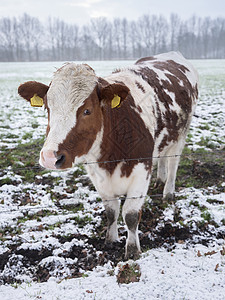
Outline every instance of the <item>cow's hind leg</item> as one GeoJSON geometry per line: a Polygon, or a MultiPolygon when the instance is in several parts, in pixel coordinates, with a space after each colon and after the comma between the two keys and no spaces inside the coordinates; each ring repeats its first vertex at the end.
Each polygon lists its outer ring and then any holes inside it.
{"type": "Polygon", "coordinates": [[[184,144],[184,140],[180,140],[179,142],[174,144],[170,147],[166,153],[167,159],[167,177],[163,191],[163,198],[166,200],[171,200],[174,198],[175,184],[176,176],[181,154],[183,149],[184,144]]]}
{"type": "Polygon", "coordinates": [[[106,200],[103,200],[103,203],[105,208],[107,219],[107,228],[106,239],[106,243],[110,243],[114,242],[118,240],[118,235],[117,220],[119,215],[120,209],[120,200],[114,200],[116,199],[111,200],[110,198],[106,200]]]}
{"type": "Polygon", "coordinates": [[[172,157],[168,159],[167,167],[168,165],[168,174],[167,178],[163,191],[163,196],[164,200],[173,200],[174,196],[175,186],[176,175],[179,163],[180,157],[172,157]]]}
{"type": "Polygon", "coordinates": [[[167,172],[168,174],[167,169],[168,171],[167,164],[168,162],[167,157],[162,157],[158,159],[157,177],[156,181],[155,188],[161,188],[162,185],[163,187],[167,179],[167,172]]]}

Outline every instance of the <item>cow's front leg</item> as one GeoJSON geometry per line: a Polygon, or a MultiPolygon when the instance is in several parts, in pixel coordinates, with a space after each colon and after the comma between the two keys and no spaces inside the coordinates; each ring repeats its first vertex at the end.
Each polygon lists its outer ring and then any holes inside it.
{"type": "Polygon", "coordinates": [[[125,256],[126,259],[137,259],[139,256],[141,252],[139,239],[138,232],[138,225],[140,221],[142,208],[144,201],[144,196],[137,198],[132,199],[132,197],[127,196],[127,198],[124,204],[122,213],[124,221],[127,227],[128,234],[126,243],[125,256]]]}
{"type": "Polygon", "coordinates": [[[118,235],[117,220],[119,215],[120,209],[120,200],[114,200],[106,199],[108,200],[103,200],[103,203],[105,208],[107,219],[107,228],[106,239],[106,243],[110,243],[114,242],[118,240],[118,235]]]}

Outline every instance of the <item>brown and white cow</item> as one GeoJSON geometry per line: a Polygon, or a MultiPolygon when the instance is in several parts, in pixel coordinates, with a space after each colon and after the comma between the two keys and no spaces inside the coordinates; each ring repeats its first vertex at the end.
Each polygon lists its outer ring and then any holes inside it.
{"type": "Polygon", "coordinates": [[[93,69],[85,64],[68,63],[56,71],[49,86],[33,81],[27,82],[19,86],[18,92],[22,97],[38,106],[43,101],[48,113],[47,139],[40,153],[40,165],[49,169],[65,169],[70,168],[77,163],[83,163],[95,161],[99,163],[86,165],[87,171],[103,201],[108,221],[108,228],[106,238],[107,243],[118,240],[117,221],[120,209],[120,200],[115,200],[117,196],[125,195],[126,199],[122,211],[123,218],[127,226],[128,234],[126,245],[126,258],[137,257],[140,252],[140,245],[138,235],[138,225],[145,196],[148,189],[152,171],[153,158],[159,157],[158,162],[157,181],[165,184],[163,194],[164,198],[170,198],[174,195],[176,173],[187,133],[195,107],[198,94],[197,86],[198,76],[194,68],[180,53],[172,52],[140,59],[131,67],[116,71],[106,78],[97,77],[93,69]]]}

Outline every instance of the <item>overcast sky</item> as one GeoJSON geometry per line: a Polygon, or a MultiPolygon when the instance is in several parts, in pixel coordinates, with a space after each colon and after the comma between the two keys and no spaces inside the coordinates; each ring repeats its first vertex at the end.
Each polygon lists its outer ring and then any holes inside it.
{"type": "Polygon", "coordinates": [[[75,23],[79,25],[87,24],[91,18],[100,17],[105,17],[112,19],[117,17],[121,18],[125,17],[129,20],[137,20],[142,14],[161,14],[168,18],[170,13],[174,12],[181,16],[181,18],[186,19],[190,17],[194,14],[201,17],[209,16],[213,18],[216,17],[225,17],[225,0],[188,0],[184,1],[180,0],[0,0],[0,17],[6,17],[19,16],[26,12],[27,13],[32,16],[37,17],[42,21],[47,20],[48,16],[57,17],[69,23],[75,23]]]}

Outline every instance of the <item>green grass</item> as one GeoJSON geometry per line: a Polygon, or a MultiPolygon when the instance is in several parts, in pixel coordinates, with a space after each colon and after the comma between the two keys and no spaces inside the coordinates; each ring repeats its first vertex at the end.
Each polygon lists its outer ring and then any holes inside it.
{"type": "Polygon", "coordinates": [[[25,133],[22,137],[23,140],[31,139],[33,137],[33,133],[32,132],[29,132],[25,133]]]}
{"type": "Polygon", "coordinates": [[[82,228],[88,224],[89,224],[94,220],[89,216],[85,216],[79,217],[81,216],[76,216],[70,219],[73,220],[74,220],[74,224],[78,225],[79,228],[82,228]]]}
{"type": "Polygon", "coordinates": [[[212,149],[216,149],[216,145],[213,143],[212,142],[211,138],[209,137],[203,138],[205,137],[201,137],[201,140],[198,142],[196,143],[200,146],[205,147],[212,149]]]}
{"type": "MultiPolygon", "coordinates": [[[[10,168],[14,173],[21,176],[24,182],[33,182],[37,174],[42,175],[47,172],[43,170],[38,166],[39,154],[40,150],[44,142],[44,138],[34,140],[28,143],[22,143],[18,144],[15,148],[11,149],[7,149],[6,147],[1,147],[0,157],[0,161],[1,171],[6,173],[6,169],[10,168]]],[[[9,184],[10,178],[6,179],[6,178],[1,180],[1,185],[8,181],[9,184]]]]}
{"type": "Polygon", "coordinates": [[[8,185],[14,184],[16,182],[14,180],[8,177],[4,177],[6,178],[0,179],[0,186],[5,185],[5,184],[8,185]]]}
{"type": "Polygon", "coordinates": [[[208,211],[204,211],[201,215],[201,216],[205,221],[210,222],[212,219],[211,215],[208,211]]]}
{"type": "Polygon", "coordinates": [[[193,151],[185,147],[183,152],[181,158],[177,174],[176,185],[176,189],[180,187],[186,187],[205,188],[209,186],[215,185],[220,186],[224,181],[225,165],[224,150],[219,151],[211,152],[202,147],[193,152],[193,151]]]}
{"type": "Polygon", "coordinates": [[[204,123],[198,127],[199,129],[204,130],[210,130],[210,125],[209,127],[208,123],[204,123]]]}

